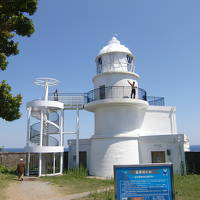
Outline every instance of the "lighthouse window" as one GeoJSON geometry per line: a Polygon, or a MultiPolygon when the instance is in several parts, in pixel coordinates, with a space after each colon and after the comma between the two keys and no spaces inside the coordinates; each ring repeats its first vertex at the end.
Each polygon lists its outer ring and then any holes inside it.
{"type": "Polygon", "coordinates": [[[166,162],[165,155],[165,151],[152,151],[151,153],[152,163],[165,163],[166,162]]]}
{"type": "Polygon", "coordinates": [[[102,65],[102,60],[100,56],[98,59],[98,64],[101,65],[102,65]]]}
{"type": "Polygon", "coordinates": [[[102,66],[101,65],[97,65],[97,74],[101,74],[102,72],[102,66]]]}
{"type": "Polygon", "coordinates": [[[133,59],[131,56],[127,55],[127,60],[129,64],[131,64],[133,59]]]}

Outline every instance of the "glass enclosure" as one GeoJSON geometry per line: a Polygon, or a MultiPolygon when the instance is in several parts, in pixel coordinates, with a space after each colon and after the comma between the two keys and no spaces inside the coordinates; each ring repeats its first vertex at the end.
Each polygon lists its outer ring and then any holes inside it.
{"type": "MultiPolygon", "coordinates": [[[[41,156],[41,175],[52,175],[56,174],[61,173],[60,158],[61,160],[61,153],[42,153],[41,156]]],[[[29,168],[29,175],[32,176],[38,176],[39,174],[39,160],[40,154],[38,153],[30,153],[30,160],[28,163],[28,153],[27,156],[27,164],[26,169],[28,170],[29,168]],[[29,167],[28,165],[29,162],[29,167]]]]}
{"type": "Polygon", "coordinates": [[[124,72],[134,72],[135,70],[134,61],[134,57],[131,55],[125,54],[127,53],[123,53],[117,52],[119,53],[111,53],[104,55],[101,56],[96,59],[97,70],[97,74],[101,74],[107,72],[113,72],[117,71],[124,72]]]}

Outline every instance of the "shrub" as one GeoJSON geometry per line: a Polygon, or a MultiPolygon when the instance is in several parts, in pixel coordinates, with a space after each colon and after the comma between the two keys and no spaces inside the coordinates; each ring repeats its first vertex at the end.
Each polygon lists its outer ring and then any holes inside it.
{"type": "Polygon", "coordinates": [[[0,173],[8,173],[9,171],[7,167],[2,165],[0,165],[0,173]]]}

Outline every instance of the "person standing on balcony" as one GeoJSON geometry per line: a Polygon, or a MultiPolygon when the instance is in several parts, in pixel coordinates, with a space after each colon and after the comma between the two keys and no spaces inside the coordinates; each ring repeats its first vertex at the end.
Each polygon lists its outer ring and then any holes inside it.
{"type": "Polygon", "coordinates": [[[54,101],[58,101],[58,93],[57,88],[53,94],[54,94],[54,101]]]}
{"type": "Polygon", "coordinates": [[[18,179],[19,181],[23,181],[23,178],[25,170],[25,165],[23,159],[21,158],[19,163],[17,165],[18,179]]]}
{"type": "Polygon", "coordinates": [[[131,98],[134,98],[135,100],[136,91],[137,85],[136,87],[134,80],[132,84],[128,79],[128,82],[130,85],[132,89],[131,90],[131,98]]]}

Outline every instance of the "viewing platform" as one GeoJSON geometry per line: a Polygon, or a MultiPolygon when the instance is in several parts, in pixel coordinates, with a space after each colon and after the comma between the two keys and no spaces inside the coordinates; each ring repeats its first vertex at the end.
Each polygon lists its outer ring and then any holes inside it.
{"type": "MultiPolygon", "coordinates": [[[[49,100],[55,101],[59,101],[64,103],[64,109],[69,109],[71,110],[76,109],[80,109],[78,110],[84,109],[84,105],[93,101],[95,101],[105,99],[121,99],[125,98],[126,99],[130,99],[131,91],[131,87],[127,86],[111,86],[109,87],[105,87],[94,89],[86,93],[57,93],[55,96],[55,93],[50,93],[49,96],[49,100]]],[[[136,88],[136,92],[135,99],[138,99],[146,101],[150,104],[148,105],[157,106],[165,106],[165,104],[164,97],[147,96],[147,92],[143,89],[140,88],[136,88]]]]}

